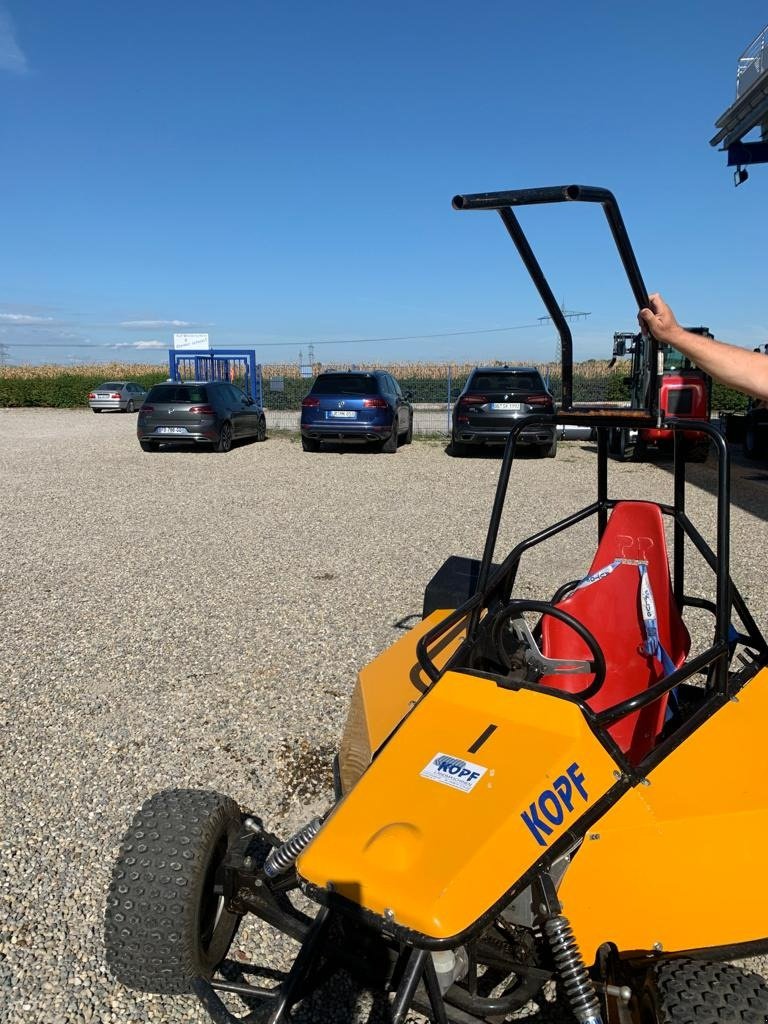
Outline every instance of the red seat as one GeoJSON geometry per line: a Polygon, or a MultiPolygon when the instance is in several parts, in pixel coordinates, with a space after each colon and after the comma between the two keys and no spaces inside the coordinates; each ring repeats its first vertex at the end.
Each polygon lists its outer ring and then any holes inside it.
{"type": "MultiPolygon", "coordinates": [[[[581,622],[594,636],[603,652],[606,662],[606,677],[601,690],[587,703],[595,711],[602,710],[643,691],[664,677],[665,673],[658,661],[644,652],[645,635],[640,608],[640,572],[637,564],[621,563],[607,576],[567,596],[556,605],[581,622]]],[[[627,501],[615,506],[590,568],[590,574],[605,568],[617,559],[645,561],[655,603],[660,642],[676,668],[683,664],[690,649],[690,638],[675,602],[671,585],[662,512],[655,503],[627,501]]],[[[610,735],[634,764],[651,750],[664,725],[667,701],[667,696],[626,717],[609,728],[610,735]]],[[[542,623],[542,652],[546,657],[564,659],[591,659],[586,645],[567,625],[546,615],[542,623]]],[[[568,692],[575,692],[588,686],[593,676],[584,675],[550,675],[541,678],[542,684],[568,692]]]]}

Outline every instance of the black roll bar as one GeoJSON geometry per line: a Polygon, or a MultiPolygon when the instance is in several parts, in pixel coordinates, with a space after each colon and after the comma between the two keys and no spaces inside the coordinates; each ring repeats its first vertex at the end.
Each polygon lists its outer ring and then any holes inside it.
{"type": "MultiPolygon", "coordinates": [[[[562,408],[569,411],[573,404],[573,344],[570,329],[511,207],[564,202],[590,202],[601,203],[638,308],[642,309],[649,305],[648,294],[615,197],[609,190],[597,186],[572,185],[502,191],[454,196],[452,203],[455,210],[497,210],[560,336],[562,359],[562,408]]],[[[647,414],[654,419],[658,416],[658,344],[652,337],[648,353],[649,386],[647,398],[647,414]]]]}

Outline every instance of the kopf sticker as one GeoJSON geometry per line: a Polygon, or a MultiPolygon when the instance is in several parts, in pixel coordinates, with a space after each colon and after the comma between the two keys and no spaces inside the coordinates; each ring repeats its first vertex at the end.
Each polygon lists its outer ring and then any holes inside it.
{"type": "Polygon", "coordinates": [[[437,753],[430,761],[420,774],[421,777],[446,785],[463,792],[470,792],[486,772],[488,768],[442,753],[437,753]]]}

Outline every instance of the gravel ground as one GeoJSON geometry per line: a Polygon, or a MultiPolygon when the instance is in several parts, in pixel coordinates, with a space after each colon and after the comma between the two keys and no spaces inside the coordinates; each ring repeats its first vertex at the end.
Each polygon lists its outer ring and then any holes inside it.
{"type": "MultiPolygon", "coordinates": [[[[354,450],[304,454],[295,438],[281,437],[239,447],[225,456],[179,450],[144,455],[135,440],[135,418],[78,411],[0,410],[0,588],[4,642],[0,655],[3,794],[0,806],[0,1020],[7,1022],[200,1022],[208,1019],[190,999],[141,995],[121,988],[105,972],[101,942],[103,908],[115,848],[136,807],[153,791],[176,785],[225,791],[285,832],[324,805],[330,791],[330,765],[357,670],[402,634],[402,619],[419,615],[424,585],[450,552],[479,556],[499,467],[497,454],[461,460],[447,457],[442,442],[419,440],[390,457],[354,450]]],[[[562,443],[555,461],[521,457],[515,465],[500,541],[502,548],[594,498],[594,453],[589,443],[562,443]]],[[[764,552],[767,474],[737,466],[732,529],[734,574],[762,627],[767,627],[764,552]]],[[[549,596],[559,582],[583,574],[594,550],[593,528],[582,527],[565,548],[534,556],[522,576],[521,596],[549,596]]],[[[672,501],[669,465],[613,465],[611,493],[672,501]]],[[[693,466],[689,514],[711,537],[713,469],[693,466]]],[[[274,966],[287,962],[290,951],[252,924],[235,944],[274,966]]],[[[342,989],[299,1017],[339,1022],[352,1019],[348,996],[342,989]]]]}

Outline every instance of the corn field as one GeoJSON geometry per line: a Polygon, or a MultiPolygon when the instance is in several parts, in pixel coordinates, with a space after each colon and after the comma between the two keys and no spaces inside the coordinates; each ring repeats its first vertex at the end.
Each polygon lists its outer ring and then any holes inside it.
{"type": "MultiPolygon", "coordinates": [[[[88,393],[106,380],[134,380],[146,388],[168,378],[168,365],[113,362],[74,366],[44,365],[0,366],[0,407],[86,407],[88,393]]],[[[499,360],[473,363],[403,362],[380,363],[354,362],[312,365],[312,377],[322,370],[384,369],[396,378],[404,392],[410,392],[416,409],[416,433],[446,433],[450,431],[451,409],[475,365],[505,365],[499,360]]],[[[297,429],[301,400],[309,390],[312,382],[295,362],[262,364],[262,398],[270,428],[297,429]]],[[[631,368],[626,360],[611,365],[605,360],[591,360],[573,365],[573,397],[575,402],[626,402],[630,398],[626,378],[631,368]]],[[[739,410],[745,408],[745,397],[716,384],[713,389],[713,411],[722,409],[739,410]]],[[[561,396],[561,369],[559,363],[530,363],[538,368],[556,398],[561,396]]]]}

